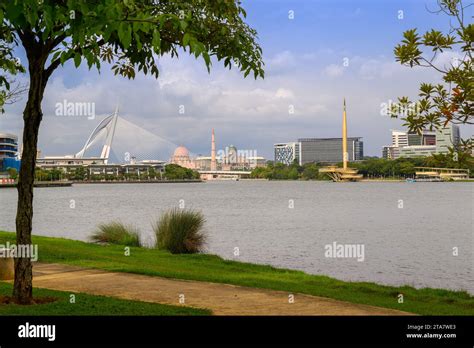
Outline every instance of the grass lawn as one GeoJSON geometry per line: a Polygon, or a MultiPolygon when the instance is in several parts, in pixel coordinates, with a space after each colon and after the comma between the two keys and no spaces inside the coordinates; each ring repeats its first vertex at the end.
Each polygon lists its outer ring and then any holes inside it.
{"type": "MultiPolygon", "coordinates": [[[[474,315],[474,297],[463,291],[453,291],[438,289],[418,289],[408,286],[398,287],[386,286],[365,282],[346,282],[325,276],[307,274],[303,272],[276,268],[268,266],[224,260],[218,256],[201,254],[187,255],[174,255],[164,251],[135,247],[131,247],[131,256],[124,256],[124,246],[112,245],[106,246],[65,239],[33,236],[33,243],[38,244],[39,262],[59,263],[119,272],[125,272],[173,278],[214,282],[308,294],[352,302],[389,308],[426,315],[474,315]],[[400,292],[404,297],[404,303],[397,303],[400,292]]],[[[9,241],[14,244],[15,238],[14,233],[0,232],[0,244],[9,241]]]]}
{"type": "MultiPolygon", "coordinates": [[[[136,301],[124,300],[102,296],[96,296],[79,293],[75,293],[75,303],[70,303],[70,292],[65,292],[34,288],[34,297],[53,297],[58,300],[52,302],[25,306],[13,304],[0,304],[0,315],[38,315],[42,316],[49,315],[110,315],[114,316],[125,315],[162,315],[166,316],[183,315],[210,315],[211,311],[180,306],[166,305],[136,301]]],[[[12,285],[4,282],[0,282],[0,296],[10,296],[12,292],[12,285]]]]}

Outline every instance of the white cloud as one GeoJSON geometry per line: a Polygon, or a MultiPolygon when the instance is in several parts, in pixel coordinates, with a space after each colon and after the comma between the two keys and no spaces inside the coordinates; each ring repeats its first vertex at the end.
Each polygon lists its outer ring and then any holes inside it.
{"type": "MultiPolygon", "coordinates": [[[[348,103],[349,135],[364,137],[366,154],[380,154],[380,147],[390,141],[389,129],[400,127],[401,121],[380,116],[380,103],[404,95],[416,96],[419,83],[433,77],[433,72],[428,69],[412,69],[401,66],[390,57],[358,57],[323,49],[299,55],[285,51],[266,61],[276,70],[268,70],[265,80],[243,79],[240,72],[223,68],[220,63],[215,63],[210,76],[200,62],[184,55],[177,60],[166,58],[160,61],[160,79],[138,75],[133,81],[114,76],[105,66],[101,74],[87,73],[76,85],[67,79],[81,77],[82,71],[78,71],[69,76],[59,70],[50,81],[43,104],[45,116],[40,131],[40,147],[45,154],[75,153],[81,148],[85,140],[98,121],[84,118],[63,118],[53,116],[55,103],[62,100],[95,102],[97,114],[110,114],[118,102],[123,118],[150,132],[140,138],[135,127],[121,130],[116,139],[116,147],[131,148],[130,144],[152,140],[159,146],[157,153],[164,159],[168,159],[173,144],[184,144],[193,153],[208,153],[210,128],[215,128],[219,148],[232,143],[239,148],[257,149],[259,153],[271,158],[273,143],[281,141],[292,141],[300,137],[320,137],[339,136],[342,99],[346,96],[348,103]],[[345,56],[349,57],[349,66],[345,68],[342,64],[327,64],[328,58],[334,62],[345,56]],[[186,113],[180,115],[179,108],[183,104],[186,113]],[[295,109],[294,114],[289,113],[290,104],[295,109]]],[[[8,106],[6,115],[2,117],[1,129],[21,133],[22,121],[21,117],[22,105],[8,106]]]]}
{"type": "Polygon", "coordinates": [[[344,68],[342,65],[330,64],[323,70],[323,74],[330,77],[337,77],[342,76],[344,72],[344,68]]]}
{"type": "Polygon", "coordinates": [[[381,63],[377,60],[371,59],[365,62],[360,66],[359,70],[359,74],[363,79],[367,79],[370,80],[376,78],[382,71],[381,63]]]}
{"type": "Polygon", "coordinates": [[[296,59],[293,53],[287,50],[277,54],[273,57],[267,60],[266,64],[267,68],[272,69],[278,69],[291,67],[295,65],[296,61],[296,59]]]}
{"type": "Polygon", "coordinates": [[[284,88],[280,88],[276,91],[275,96],[276,98],[289,99],[293,99],[294,97],[294,95],[292,91],[284,88]]]}
{"type": "Polygon", "coordinates": [[[433,62],[434,65],[444,70],[449,70],[452,66],[456,66],[465,59],[469,59],[460,52],[456,51],[444,51],[439,53],[438,53],[436,57],[433,62]]]}

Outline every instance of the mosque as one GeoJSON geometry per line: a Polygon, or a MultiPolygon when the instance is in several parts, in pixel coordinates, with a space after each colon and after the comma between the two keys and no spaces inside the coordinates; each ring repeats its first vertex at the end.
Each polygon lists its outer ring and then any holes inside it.
{"type": "Polygon", "coordinates": [[[213,170],[229,171],[236,170],[251,170],[257,167],[261,167],[266,165],[266,161],[265,158],[257,155],[255,150],[239,150],[233,145],[228,146],[216,153],[215,146],[215,138],[214,129],[212,130],[211,145],[211,156],[197,156],[192,158],[187,148],[181,145],[176,148],[169,162],[189,169],[206,171],[213,170]]]}

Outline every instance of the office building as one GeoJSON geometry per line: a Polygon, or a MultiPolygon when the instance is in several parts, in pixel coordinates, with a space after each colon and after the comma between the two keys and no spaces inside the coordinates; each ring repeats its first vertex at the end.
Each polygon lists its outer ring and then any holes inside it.
{"type": "Polygon", "coordinates": [[[431,156],[431,155],[436,153],[436,146],[434,145],[414,145],[410,146],[407,146],[399,148],[399,157],[411,158],[420,157],[426,157],[431,156]]]}
{"type": "Polygon", "coordinates": [[[402,131],[392,130],[392,146],[397,147],[407,146],[409,145],[408,140],[408,136],[407,132],[402,131]]]}
{"type": "Polygon", "coordinates": [[[20,162],[18,158],[18,138],[16,135],[8,133],[0,133],[0,171],[7,171],[9,167],[18,170],[20,169],[20,162]]]}
{"type": "Polygon", "coordinates": [[[392,145],[384,146],[382,150],[382,157],[388,159],[396,159],[400,157],[421,157],[430,156],[433,154],[449,152],[448,148],[458,145],[460,141],[459,127],[455,125],[451,124],[446,127],[439,128],[436,131],[424,130],[420,134],[416,133],[392,130],[392,145]]]}
{"type": "Polygon", "coordinates": [[[451,124],[446,127],[441,128],[436,131],[436,153],[449,153],[449,147],[454,147],[460,144],[460,135],[459,126],[451,124]]]}
{"type": "Polygon", "coordinates": [[[389,146],[384,146],[382,150],[382,158],[389,159],[395,159],[399,157],[400,155],[400,147],[398,147],[391,145],[387,145],[389,146]]]}
{"type": "Polygon", "coordinates": [[[282,163],[286,165],[290,165],[296,161],[297,163],[301,165],[301,144],[298,142],[290,142],[288,143],[284,143],[274,144],[274,157],[275,163],[282,163]]]}
{"type": "MultiPolygon", "coordinates": [[[[303,138],[297,140],[301,145],[301,164],[316,162],[321,163],[338,163],[343,161],[343,156],[341,151],[342,145],[342,138],[303,138]]],[[[347,159],[349,162],[363,160],[363,143],[360,137],[349,137],[347,140],[347,159]]]]}

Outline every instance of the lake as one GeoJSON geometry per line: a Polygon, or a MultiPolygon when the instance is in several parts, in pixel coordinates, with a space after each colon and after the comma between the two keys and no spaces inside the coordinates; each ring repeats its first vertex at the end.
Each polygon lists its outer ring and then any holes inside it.
{"type": "MultiPolygon", "coordinates": [[[[468,182],[439,183],[371,182],[347,183],[287,181],[248,181],[243,180],[178,184],[79,184],[63,188],[35,188],[33,232],[37,235],[71,238],[85,241],[98,224],[114,220],[135,225],[142,231],[142,239],[148,243],[153,241],[152,224],[164,210],[183,204],[187,207],[200,210],[205,214],[208,237],[207,251],[229,259],[259,263],[300,270],[313,274],[325,274],[342,280],[378,282],[383,284],[460,289],[474,293],[473,276],[473,209],[474,185],[468,182]],[[356,245],[364,252],[363,259],[352,257],[327,257],[328,247],[335,245],[356,245]]],[[[16,189],[0,189],[0,230],[15,230],[16,189]]]]}

